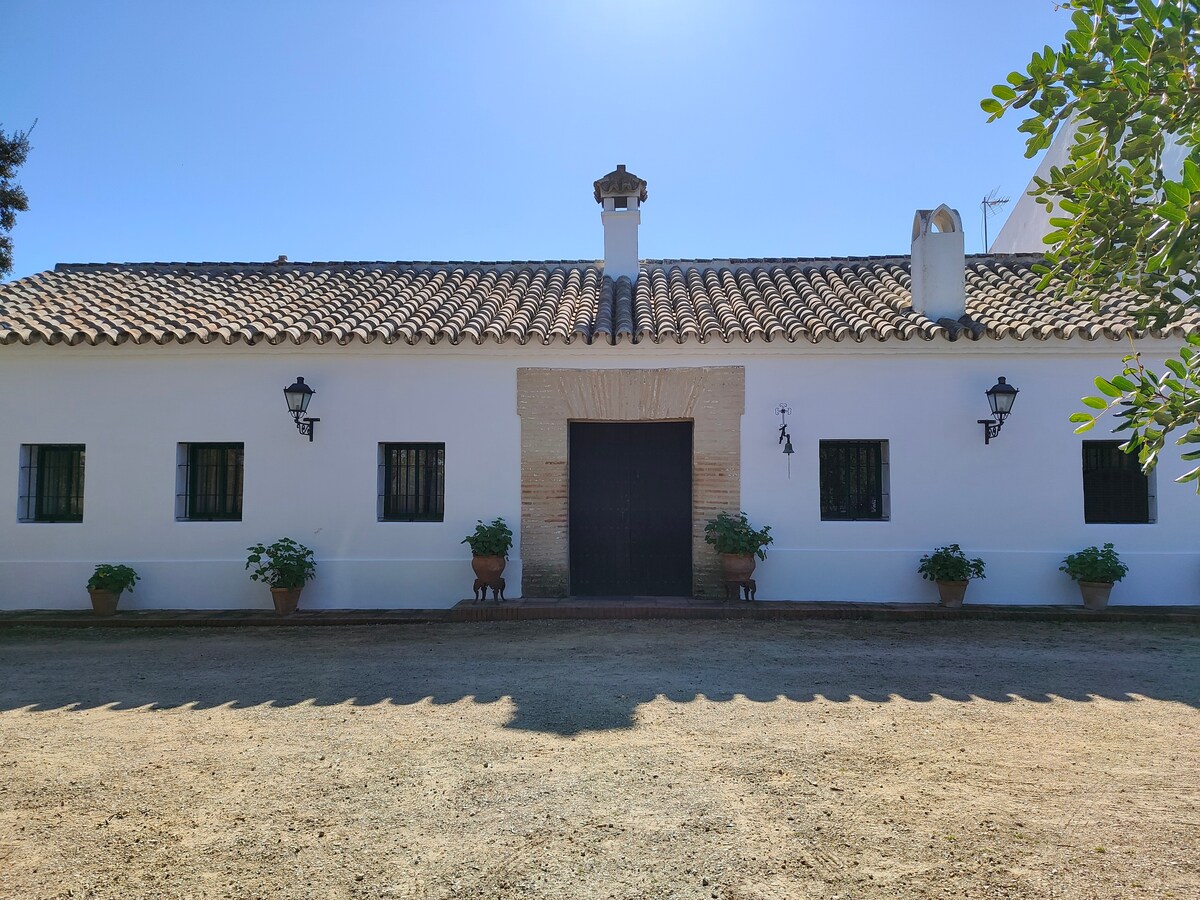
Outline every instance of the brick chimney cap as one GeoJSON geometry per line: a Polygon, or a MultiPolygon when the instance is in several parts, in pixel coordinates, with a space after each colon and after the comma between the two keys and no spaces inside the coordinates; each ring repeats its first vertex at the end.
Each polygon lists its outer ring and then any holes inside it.
{"type": "Polygon", "coordinates": [[[637,196],[640,202],[645,202],[648,195],[646,181],[627,171],[625,164],[618,164],[615,170],[607,174],[594,182],[594,197],[597,203],[602,203],[605,197],[626,196],[637,196]]]}

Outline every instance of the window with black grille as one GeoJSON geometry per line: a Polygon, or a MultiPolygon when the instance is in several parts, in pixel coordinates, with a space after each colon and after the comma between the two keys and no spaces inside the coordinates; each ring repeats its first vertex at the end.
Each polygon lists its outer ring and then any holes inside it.
{"type": "Polygon", "coordinates": [[[177,465],[176,518],[185,521],[240,521],[242,517],[244,443],[189,443],[178,445],[177,465]]]}
{"type": "Polygon", "coordinates": [[[24,522],[81,522],[83,517],[85,448],[83,444],[40,444],[22,446],[18,519],[24,522]]]}
{"type": "Polygon", "coordinates": [[[444,517],[445,443],[382,443],[380,447],[378,516],[381,521],[442,521],[444,517]]]}
{"type": "Polygon", "coordinates": [[[1127,454],[1120,450],[1120,441],[1085,441],[1082,445],[1082,467],[1085,523],[1114,523],[1145,524],[1154,522],[1153,479],[1142,472],[1137,456],[1127,454]]]}
{"type": "Polygon", "coordinates": [[[829,440],[820,442],[819,453],[821,520],[885,520],[889,518],[888,471],[888,445],[886,441],[872,440],[829,440]]]}

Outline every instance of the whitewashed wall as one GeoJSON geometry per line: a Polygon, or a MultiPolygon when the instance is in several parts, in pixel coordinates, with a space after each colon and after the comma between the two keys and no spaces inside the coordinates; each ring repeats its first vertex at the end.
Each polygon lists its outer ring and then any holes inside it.
{"type": "MultiPolygon", "coordinates": [[[[692,347],[324,347],[5,347],[0,358],[0,608],[68,608],[88,605],[83,585],[96,562],[130,562],[144,577],[122,608],[270,608],[268,592],[244,572],[245,547],[288,535],[314,548],[320,569],[301,601],[304,607],[445,607],[470,593],[469,553],[459,542],[478,518],[505,517],[519,534],[519,422],[514,408],[517,366],[639,367],[745,365],[747,392],[742,428],[743,507],[755,522],[773,524],[776,543],[757,573],[760,599],[930,601],[935,590],[914,573],[921,553],[951,541],[988,560],[989,578],[970,587],[968,603],[1077,603],[1077,591],[1057,568],[1063,554],[1111,540],[1132,568],[1114,603],[1200,603],[1200,500],[1191,488],[1171,483],[1183,465],[1169,452],[1157,477],[1158,517],[1154,525],[1083,525],[1079,443],[1066,421],[1095,375],[1117,371],[1124,344],[936,344],[692,347]],[[890,443],[891,519],[886,522],[820,522],[817,471],[818,440],[837,438],[887,439],[890,443]],[[377,522],[377,444],[390,441],[446,442],[446,515],[443,523],[377,522]],[[238,440],[245,443],[244,518],[239,522],[175,522],[176,444],[238,440]],[[17,522],[19,447],[37,443],[84,443],[87,451],[85,517],[80,525],[17,522]],[[1021,390],[1011,419],[990,446],[983,443],[984,392],[1000,374],[1021,390]],[[322,418],[313,444],[295,433],[281,390],[300,374],[316,391],[309,414],[322,418]],[[780,401],[793,406],[790,428],[795,448],[790,479],[776,439],[780,401]]],[[[505,575],[515,595],[521,569],[518,543],[505,575]]]]}
{"type": "MultiPolygon", "coordinates": [[[[351,347],[298,352],[275,348],[23,348],[0,354],[0,381],[20,388],[4,392],[0,459],[16,459],[20,443],[86,443],[85,510],[82,524],[17,523],[17,471],[1,481],[0,604],[9,608],[78,606],[81,588],[96,561],[129,561],[144,577],[122,607],[270,607],[270,595],[244,571],[245,547],[287,535],[315,549],[320,571],[303,598],[305,607],[442,607],[470,593],[469,551],[458,543],[478,518],[503,516],[515,524],[519,513],[518,424],[514,410],[515,370],[482,354],[362,353],[351,347]],[[377,522],[377,445],[389,441],[445,441],[448,478],[444,523],[377,522]],[[243,519],[239,522],[176,522],[174,504],[177,443],[239,441],[245,444],[243,519]],[[313,443],[298,434],[286,409],[281,389],[302,375],[316,392],[308,413],[321,419],[313,443]]],[[[511,580],[519,585],[520,560],[514,552],[511,580]]]]}
{"type": "Polygon", "coordinates": [[[772,359],[747,368],[747,412],[743,420],[743,498],[754,518],[773,524],[777,548],[758,571],[761,596],[821,599],[923,601],[935,597],[935,587],[914,575],[919,556],[933,547],[954,542],[988,562],[988,578],[969,587],[968,603],[1078,603],[1078,588],[1057,569],[1066,553],[1111,540],[1132,570],[1114,592],[1115,604],[1200,603],[1200,500],[1193,487],[1172,482],[1185,469],[1175,453],[1166,453],[1156,475],[1158,522],[1147,525],[1084,525],[1080,443],[1085,439],[1113,439],[1098,428],[1083,437],[1074,435],[1066,416],[1082,408],[1079,397],[1094,392],[1092,377],[1119,371],[1120,344],[1107,344],[1103,353],[1052,354],[1043,345],[1024,352],[973,346],[967,354],[944,353],[935,361],[876,351],[822,366],[772,359]],[[889,441],[891,516],[887,522],[820,522],[817,472],[819,439],[885,439],[889,441]],[[1002,375],[1021,391],[1001,434],[985,446],[979,418],[989,418],[985,391],[1002,375]],[[784,459],[770,440],[774,405],[786,401],[794,408],[792,475],[788,480],[784,459]]]}

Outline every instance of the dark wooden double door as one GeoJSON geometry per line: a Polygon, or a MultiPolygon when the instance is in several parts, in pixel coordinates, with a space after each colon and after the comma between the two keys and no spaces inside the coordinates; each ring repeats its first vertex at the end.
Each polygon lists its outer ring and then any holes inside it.
{"type": "Polygon", "coordinates": [[[690,596],[692,592],[692,422],[632,422],[608,423],[570,422],[569,497],[570,583],[573,596],[690,596]]]}

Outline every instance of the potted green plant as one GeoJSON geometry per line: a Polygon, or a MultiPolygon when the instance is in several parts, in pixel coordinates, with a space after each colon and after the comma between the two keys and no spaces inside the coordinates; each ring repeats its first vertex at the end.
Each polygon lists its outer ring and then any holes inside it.
{"type": "Polygon", "coordinates": [[[312,550],[285,536],[270,545],[258,544],[248,548],[249,554],[245,568],[254,567],[250,577],[255,581],[264,581],[269,585],[276,613],[287,616],[296,610],[301,592],[307,581],[315,576],[315,563],[312,550]]]}
{"type": "Polygon", "coordinates": [[[918,571],[924,579],[934,581],[937,585],[940,605],[944,607],[956,608],[961,606],[969,581],[976,578],[985,579],[985,562],[980,558],[968,559],[957,543],[937,548],[931,553],[923,556],[918,567],[918,571]]]}
{"type": "Polygon", "coordinates": [[[1064,557],[1060,570],[1078,583],[1085,608],[1095,610],[1104,609],[1107,605],[1113,584],[1120,581],[1128,573],[1128,568],[1119,558],[1112,543],[1105,543],[1102,549],[1093,546],[1064,557]]]}
{"type": "Polygon", "coordinates": [[[513,534],[503,518],[496,518],[486,525],[482,520],[478,520],[474,531],[466,536],[460,543],[469,544],[472,554],[471,564],[478,582],[489,585],[496,584],[500,578],[506,565],[507,555],[513,543],[513,534]]]}
{"type": "Polygon", "coordinates": [[[720,557],[724,582],[738,583],[748,581],[755,569],[757,560],[765,560],[766,554],[764,548],[773,542],[770,525],[758,529],[750,524],[747,515],[744,511],[735,516],[722,511],[715,519],[708,520],[704,528],[705,542],[713,546],[720,557]]]}
{"type": "Polygon", "coordinates": [[[122,564],[98,564],[95,569],[86,586],[90,596],[94,615],[114,615],[120,595],[127,588],[131,593],[139,577],[133,568],[122,564]]]}

